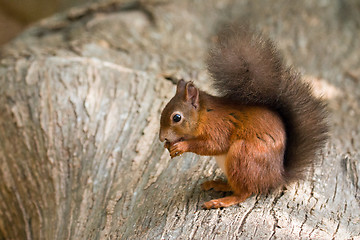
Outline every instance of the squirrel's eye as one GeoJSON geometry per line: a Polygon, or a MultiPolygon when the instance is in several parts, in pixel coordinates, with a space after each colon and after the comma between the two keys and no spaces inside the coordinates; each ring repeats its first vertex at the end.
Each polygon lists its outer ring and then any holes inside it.
{"type": "Polygon", "coordinates": [[[179,114],[175,114],[173,117],[173,121],[175,122],[179,122],[181,119],[181,115],[179,114]]]}

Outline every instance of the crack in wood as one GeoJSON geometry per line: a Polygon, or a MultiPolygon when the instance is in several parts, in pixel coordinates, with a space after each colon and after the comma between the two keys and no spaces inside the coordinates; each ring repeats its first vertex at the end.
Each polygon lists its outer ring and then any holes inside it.
{"type": "Polygon", "coordinates": [[[163,75],[163,78],[168,81],[172,83],[173,85],[177,85],[178,81],[182,79],[180,79],[174,76],[170,75],[163,75]]]}
{"type": "Polygon", "coordinates": [[[308,218],[308,214],[306,213],[305,212],[304,220],[301,224],[300,226],[300,230],[298,234],[298,237],[301,238],[302,232],[304,229],[303,229],[306,222],[308,218]]]}
{"type": "Polygon", "coordinates": [[[270,239],[274,237],[276,233],[276,228],[278,227],[278,223],[279,221],[277,217],[274,209],[277,203],[282,196],[284,196],[286,188],[283,187],[281,190],[282,191],[278,194],[277,195],[272,202],[270,211],[273,217],[274,221],[273,227],[272,229],[272,233],[270,237],[268,238],[270,239]]]}
{"type": "Polygon", "coordinates": [[[339,216],[337,218],[337,225],[335,230],[332,236],[332,239],[335,239],[339,229],[340,225],[340,220],[341,220],[339,216]]]}
{"type": "Polygon", "coordinates": [[[241,237],[243,230],[243,228],[245,224],[247,219],[252,212],[255,208],[259,200],[259,196],[256,196],[256,200],[251,208],[248,209],[250,210],[247,210],[240,221],[240,224],[237,230],[238,233],[240,233],[239,237],[240,235],[241,237]]]}

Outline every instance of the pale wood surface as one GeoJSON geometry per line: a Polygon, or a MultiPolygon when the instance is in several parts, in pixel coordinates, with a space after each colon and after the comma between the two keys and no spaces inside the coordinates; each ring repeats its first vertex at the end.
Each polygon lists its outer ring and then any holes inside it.
{"type": "Polygon", "coordinates": [[[208,0],[204,1],[150,1],[140,4],[129,1],[105,2],[81,7],[38,23],[1,50],[0,83],[0,239],[262,239],[273,238],[286,239],[360,239],[360,167],[359,162],[360,126],[360,25],[359,4],[355,1],[281,1],[238,1],[208,0]],[[331,139],[321,153],[319,165],[313,168],[307,180],[265,195],[253,196],[243,203],[229,208],[206,211],[201,209],[202,202],[225,195],[214,191],[203,192],[199,185],[204,181],[223,177],[214,159],[190,154],[171,160],[168,153],[158,140],[159,116],[164,105],[173,94],[175,89],[172,79],[179,78],[192,79],[204,89],[208,89],[209,83],[203,60],[209,42],[218,23],[228,19],[246,21],[275,40],[289,64],[295,65],[314,86],[316,94],[323,94],[329,104],[331,132],[331,139]]]}

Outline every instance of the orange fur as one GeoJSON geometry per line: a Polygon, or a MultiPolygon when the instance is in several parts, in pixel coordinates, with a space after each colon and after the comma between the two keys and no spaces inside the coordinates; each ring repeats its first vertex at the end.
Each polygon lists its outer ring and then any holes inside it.
{"type": "MultiPolygon", "coordinates": [[[[187,132],[188,128],[182,127],[180,132],[181,136],[189,136],[187,138],[175,143],[170,143],[170,153],[174,156],[180,155],[183,152],[192,152],[201,155],[216,155],[227,154],[225,165],[225,169],[228,180],[228,185],[224,185],[217,183],[209,183],[206,188],[214,188],[218,190],[231,189],[235,197],[224,199],[220,201],[216,204],[209,203],[203,207],[212,206],[212,207],[230,205],[232,199],[234,200],[233,204],[237,203],[241,199],[242,201],[252,194],[267,191],[284,183],[284,177],[283,158],[285,149],[286,137],[284,126],[279,116],[274,112],[265,107],[255,106],[235,106],[227,102],[220,98],[212,96],[204,92],[200,92],[199,97],[198,119],[194,122],[198,123],[191,131],[191,138],[187,132]],[[222,204],[223,200],[227,202],[222,204]]],[[[190,112],[189,115],[193,118],[194,114],[190,112]]]]}

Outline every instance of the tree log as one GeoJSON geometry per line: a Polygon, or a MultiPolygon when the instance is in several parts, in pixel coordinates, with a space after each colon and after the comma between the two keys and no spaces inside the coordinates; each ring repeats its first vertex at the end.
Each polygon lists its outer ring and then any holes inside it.
{"type": "Polygon", "coordinates": [[[360,5],[355,1],[318,1],[314,0],[291,2],[278,0],[267,3],[260,1],[210,0],[204,1],[104,1],[71,9],[35,24],[16,39],[1,49],[0,87],[0,239],[264,239],[269,238],[292,239],[343,239],[360,238],[360,166],[359,162],[360,136],[360,40],[360,5]],[[174,80],[181,78],[192,80],[204,90],[209,89],[209,77],[204,64],[207,47],[220,23],[227,20],[246,22],[274,39],[289,64],[295,65],[314,86],[315,94],[322,95],[328,103],[330,114],[331,138],[320,155],[320,163],[313,167],[306,180],[263,195],[253,196],[241,204],[224,209],[201,210],[202,202],[225,195],[214,191],[204,192],[199,187],[201,182],[224,177],[213,159],[188,153],[172,160],[158,139],[159,120],[160,112],[175,90],[174,80]]]}

